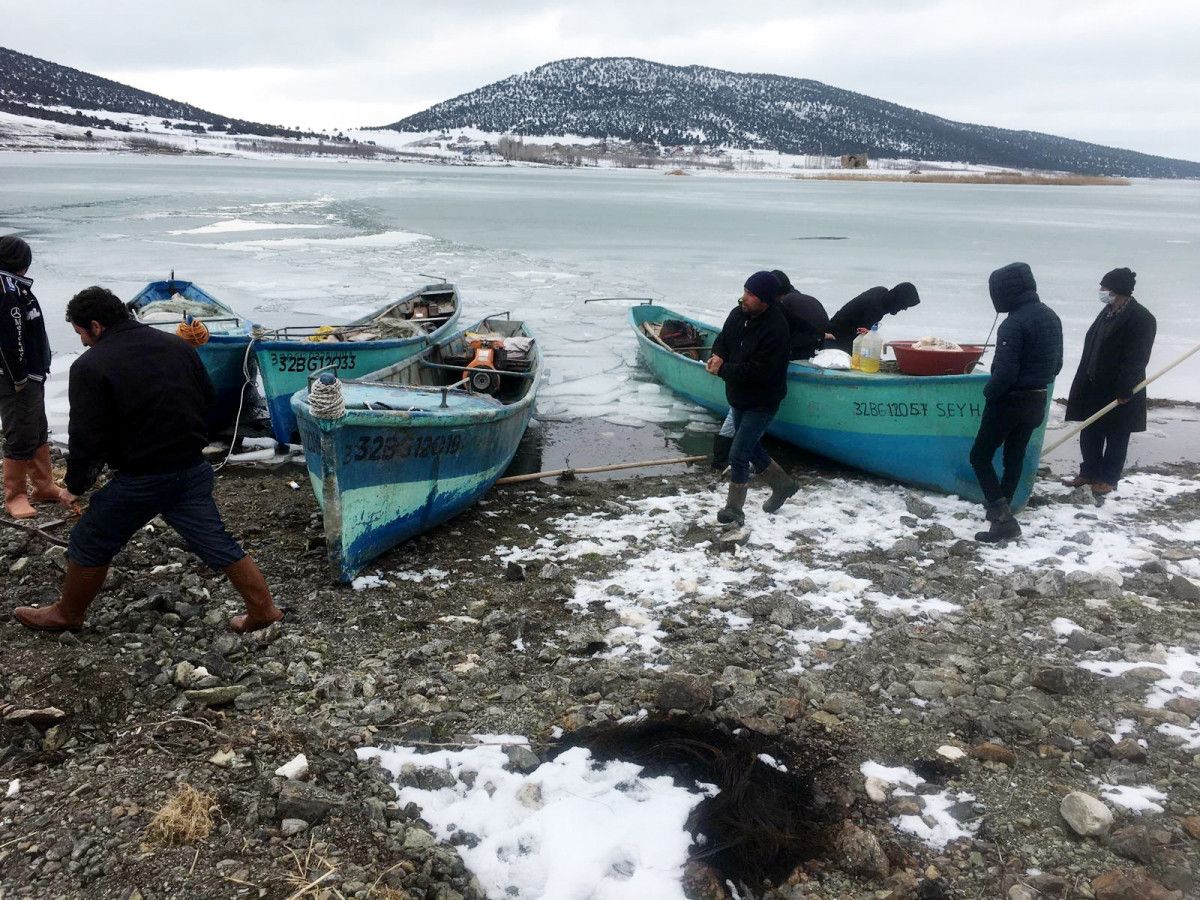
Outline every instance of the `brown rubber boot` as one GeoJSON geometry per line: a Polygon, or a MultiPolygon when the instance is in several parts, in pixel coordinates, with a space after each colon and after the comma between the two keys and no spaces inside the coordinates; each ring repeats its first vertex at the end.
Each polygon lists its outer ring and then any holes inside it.
{"type": "Polygon", "coordinates": [[[29,463],[29,478],[32,488],[30,497],[33,502],[47,502],[64,503],[67,493],[64,489],[55,482],[53,475],[49,444],[43,444],[38,449],[34,457],[29,463]]]}
{"type": "Polygon", "coordinates": [[[24,519],[36,517],[36,512],[29,501],[27,482],[27,476],[31,465],[30,461],[13,459],[5,457],[3,461],[4,503],[5,512],[13,519],[24,519]]]}
{"type": "Polygon", "coordinates": [[[238,562],[223,569],[226,575],[245,601],[247,613],[229,618],[229,627],[234,633],[245,634],[262,629],[283,619],[285,614],[274,604],[269,588],[261,571],[248,554],[238,562]]]}
{"type": "Polygon", "coordinates": [[[108,571],[109,566],[93,567],[84,567],[68,561],[67,571],[58,602],[44,608],[19,607],[14,610],[14,617],[25,626],[37,630],[55,632],[70,630],[77,631],[82,628],[88,607],[102,588],[108,571]]]}

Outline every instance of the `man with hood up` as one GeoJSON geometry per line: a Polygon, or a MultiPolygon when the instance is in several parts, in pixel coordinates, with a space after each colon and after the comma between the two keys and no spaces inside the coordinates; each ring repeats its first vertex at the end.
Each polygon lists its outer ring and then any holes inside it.
{"type": "Polygon", "coordinates": [[[775,513],[800,487],[766,452],[761,440],[786,394],[791,335],[787,320],[777,302],[781,289],[780,281],[769,271],[757,271],[746,280],[742,297],[729,315],[713,346],[706,370],[724,381],[726,396],[733,415],[734,435],[729,453],[730,477],[726,506],[717,514],[718,522],[725,525],[744,522],[743,508],[752,466],[769,484],[773,492],[763,505],[764,512],[775,513]]]}
{"type": "Polygon", "coordinates": [[[824,347],[851,352],[854,339],[859,333],[867,331],[887,314],[895,315],[920,303],[918,292],[913,283],[903,282],[890,289],[880,286],[868,289],[844,305],[829,321],[824,347]]]}
{"type": "Polygon", "coordinates": [[[1131,434],[1146,430],[1147,402],[1145,391],[1132,392],[1146,377],[1146,369],[1156,335],[1156,318],[1133,297],[1136,274],[1128,268],[1119,268],[1106,273],[1100,281],[1099,300],[1105,305],[1087,332],[1079,367],[1070,390],[1066,415],[1067,421],[1083,421],[1115,399],[1119,405],[1080,433],[1081,467],[1079,474],[1067,483],[1074,488],[1088,483],[1095,494],[1104,495],[1114,490],[1122,474],[1131,434]]]}
{"type": "Polygon", "coordinates": [[[986,401],[970,459],[984,495],[989,531],[976,533],[976,540],[989,543],[1019,537],[1022,532],[1009,507],[1020,479],[1026,449],[1031,436],[1045,418],[1047,390],[1062,367],[1063,347],[1061,324],[1057,315],[1039,298],[1033,273],[1027,264],[1018,262],[996,269],[989,277],[989,292],[996,312],[1009,314],[998,330],[995,355],[990,377],[984,389],[986,401]],[[1003,476],[998,480],[993,463],[994,454],[1003,446],[1003,476]]]}

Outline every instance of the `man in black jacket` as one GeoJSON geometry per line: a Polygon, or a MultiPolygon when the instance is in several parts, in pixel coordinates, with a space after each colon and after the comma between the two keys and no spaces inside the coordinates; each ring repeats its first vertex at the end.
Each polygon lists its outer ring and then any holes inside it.
{"type": "Polygon", "coordinates": [[[830,322],[828,315],[819,300],[796,289],[782,270],[772,270],[773,274],[781,284],[781,292],[778,302],[788,321],[791,334],[791,360],[810,359],[820,350],[830,322]]]}
{"type": "Polygon", "coordinates": [[[730,477],[726,506],[717,515],[721,524],[744,523],[743,507],[748,487],[751,466],[765,478],[773,492],[763,506],[764,511],[773,513],[798,490],[798,484],[771,459],[762,445],[762,438],[786,394],[791,335],[787,320],[776,302],[781,288],[778,280],[770,271],[758,271],[746,281],[739,305],[732,310],[714,343],[712,354],[706,365],[708,371],[724,380],[726,396],[733,415],[735,432],[729,455],[730,477]]]}
{"type": "Polygon", "coordinates": [[[921,302],[914,284],[903,282],[890,289],[880,286],[868,289],[847,303],[829,320],[828,331],[824,346],[851,353],[854,339],[860,333],[867,331],[887,314],[895,315],[906,309],[914,307],[921,302]]]}
{"type": "Polygon", "coordinates": [[[77,294],[67,305],[67,318],[87,349],[70,370],[69,458],[66,478],[67,504],[92,487],[105,463],[115,474],[96,494],[70,535],[67,573],[58,601],[46,608],[18,607],[13,615],[26,627],[49,631],[79,630],[90,604],[102,587],[111,561],[134,534],[159,514],[206,564],[225,573],[246,602],[246,614],[233,617],[229,626],[240,634],[265,627],[282,619],[260,570],[226,531],[212,496],[214,473],[200,453],[207,442],[206,412],[214,400],[214,389],[195,350],[182,339],[136,322],[115,294],[95,286],[77,294]]]}
{"type": "Polygon", "coordinates": [[[1106,273],[1101,280],[1099,298],[1105,305],[1087,332],[1081,360],[1070,391],[1066,417],[1067,421],[1083,421],[1115,399],[1119,405],[1080,433],[1081,467],[1079,474],[1067,483],[1074,488],[1089,483],[1094,493],[1102,495],[1114,490],[1122,474],[1131,434],[1146,430],[1147,400],[1145,391],[1132,391],[1146,376],[1146,369],[1156,335],[1156,318],[1133,297],[1136,274],[1128,268],[1119,268],[1106,273]]]}
{"type": "Polygon", "coordinates": [[[44,385],[50,370],[51,352],[41,308],[33,293],[28,271],[32,262],[32,250],[24,240],[14,235],[0,236],[0,418],[4,439],[4,510],[14,519],[31,518],[37,514],[30,502],[61,502],[64,492],[54,481],[51,467],[48,424],[44,404],[44,385]]]}
{"type": "Polygon", "coordinates": [[[989,291],[995,311],[1008,314],[997,333],[997,345],[990,377],[984,389],[985,403],[977,436],[969,456],[984,495],[989,531],[976,533],[976,540],[989,543],[1019,537],[1022,532],[1009,507],[1022,475],[1026,450],[1032,434],[1045,418],[1048,389],[1061,369],[1063,350],[1061,324],[1057,315],[1040,300],[1031,268],[1025,263],[1013,263],[990,273],[989,291]],[[1003,477],[998,480],[992,460],[999,447],[1003,447],[1003,477]]]}

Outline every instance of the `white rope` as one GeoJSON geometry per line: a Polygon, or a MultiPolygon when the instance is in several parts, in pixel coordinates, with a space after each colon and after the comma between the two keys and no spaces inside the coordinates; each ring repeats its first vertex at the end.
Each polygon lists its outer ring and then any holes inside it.
{"type": "Polygon", "coordinates": [[[247,390],[251,383],[252,375],[249,369],[249,360],[256,338],[252,337],[247,346],[243,361],[243,368],[244,382],[240,393],[238,410],[236,416],[228,452],[224,460],[214,467],[214,472],[218,472],[227,465],[237,443],[237,435],[244,406],[247,390]]]}
{"type": "Polygon", "coordinates": [[[335,378],[328,385],[317,379],[311,384],[308,401],[311,412],[317,418],[329,420],[339,419],[346,414],[346,407],[340,381],[335,378]]]}

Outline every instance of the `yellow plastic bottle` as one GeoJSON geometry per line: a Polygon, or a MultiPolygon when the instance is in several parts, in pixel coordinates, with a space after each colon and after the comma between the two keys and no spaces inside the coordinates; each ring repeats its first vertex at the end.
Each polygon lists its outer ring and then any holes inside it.
{"type": "Polygon", "coordinates": [[[859,369],[868,374],[879,373],[883,350],[883,342],[878,333],[878,324],[874,324],[869,333],[862,336],[859,346],[859,369]]]}

